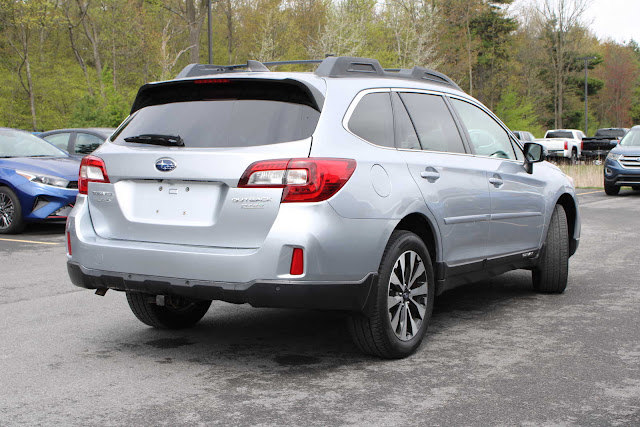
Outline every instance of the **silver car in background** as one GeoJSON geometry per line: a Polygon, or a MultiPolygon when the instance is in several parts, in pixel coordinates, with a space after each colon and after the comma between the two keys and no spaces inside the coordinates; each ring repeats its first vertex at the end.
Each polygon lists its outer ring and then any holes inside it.
{"type": "Polygon", "coordinates": [[[558,294],[566,288],[569,257],[578,249],[580,222],[573,182],[556,167],[543,161],[543,147],[534,143],[522,145],[489,110],[440,73],[419,67],[395,72],[383,70],[375,59],[329,56],[312,73],[271,71],[257,61],[248,61],[243,70],[238,66],[190,65],[174,80],[148,84],[140,89],[129,116],[106,143],[81,163],[78,198],[67,224],[69,274],[74,284],[104,294],[109,288],[125,292],[133,313],[144,323],[159,328],[190,327],[202,318],[214,299],[260,307],[291,307],[350,311],[349,328],[357,346],[366,353],[388,358],[404,357],[416,350],[426,333],[435,296],[448,289],[516,269],[530,269],[535,290],[558,294]]]}

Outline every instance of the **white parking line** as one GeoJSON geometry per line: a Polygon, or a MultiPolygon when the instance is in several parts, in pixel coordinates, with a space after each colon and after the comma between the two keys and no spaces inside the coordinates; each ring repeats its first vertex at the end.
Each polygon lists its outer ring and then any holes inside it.
{"type": "Polygon", "coordinates": [[[602,193],[604,191],[602,190],[596,190],[594,191],[581,193],[577,193],[578,196],[582,195],[598,193],[602,193]]]}
{"type": "Polygon", "coordinates": [[[25,240],[16,239],[0,238],[0,241],[7,241],[14,242],[29,243],[47,245],[58,245],[62,243],[54,242],[45,242],[41,241],[25,240]]]}

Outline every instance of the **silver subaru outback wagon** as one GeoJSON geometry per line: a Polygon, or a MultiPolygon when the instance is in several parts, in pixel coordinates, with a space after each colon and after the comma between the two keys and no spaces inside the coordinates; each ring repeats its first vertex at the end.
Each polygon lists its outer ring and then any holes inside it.
{"type": "Polygon", "coordinates": [[[256,306],[342,310],[350,312],[348,326],[356,345],[366,353],[387,358],[405,357],[415,351],[425,335],[436,295],[451,288],[516,269],[531,269],[534,290],[561,294],[567,285],[568,259],[577,249],[580,232],[579,210],[572,181],[556,167],[543,161],[543,147],[534,143],[522,145],[494,114],[441,73],[422,68],[396,71],[385,71],[375,59],[329,56],[312,73],[270,71],[264,64],[251,60],[244,66],[189,65],[174,80],[142,85],[128,117],[105,144],[81,162],[78,200],[67,222],[68,272],[74,284],[103,294],[109,289],[124,291],[132,312],[145,324],[160,328],[191,327],[205,315],[213,299],[256,306]]]}

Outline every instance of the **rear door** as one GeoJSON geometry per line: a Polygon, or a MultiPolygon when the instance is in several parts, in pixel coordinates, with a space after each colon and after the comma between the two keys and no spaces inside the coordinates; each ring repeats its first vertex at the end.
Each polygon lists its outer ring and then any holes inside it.
{"type": "Polygon", "coordinates": [[[524,157],[522,152],[499,122],[481,107],[461,99],[451,98],[451,102],[465,127],[479,168],[486,171],[491,195],[491,216],[488,253],[489,257],[497,257],[539,248],[544,223],[545,193],[545,181],[537,176],[536,167],[533,174],[528,174],[523,167],[524,157]]]}
{"type": "Polygon", "coordinates": [[[201,82],[188,81],[159,88],[150,94],[139,94],[136,105],[141,105],[113,135],[114,141],[105,143],[94,154],[104,160],[110,183],[90,183],[88,189],[89,209],[96,233],[102,238],[199,246],[245,248],[257,248],[264,241],[279,211],[282,188],[237,188],[239,179],[250,164],[258,160],[307,157],[311,146],[311,137],[321,113],[301,84],[254,80],[250,82],[222,79],[201,82]],[[148,134],[180,136],[185,146],[164,146],[127,142],[127,138],[148,134]]]}
{"type": "Polygon", "coordinates": [[[413,178],[418,185],[429,209],[435,214],[442,237],[443,259],[450,267],[485,259],[489,234],[490,196],[486,174],[474,157],[466,154],[466,148],[458,128],[443,97],[436,93],[399,91],[393,93],[393,103],[397,129],[408,129],[405,136],[396,137],[398,148],[403,154],[413,178]],[[411,135],[414,128],[417,136],[411,135]]]}

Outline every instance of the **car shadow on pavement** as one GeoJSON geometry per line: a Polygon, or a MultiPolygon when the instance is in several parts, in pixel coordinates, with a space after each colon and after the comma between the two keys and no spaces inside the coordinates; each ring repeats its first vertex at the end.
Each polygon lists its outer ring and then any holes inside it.
{"type": "MultiPolygon", "coordinates": [[[[158,363],[167,364],[180,362],[221,367],[225,365],[233,366],[255,364],[268,369],[280,368],[285,370],[306,369],[310,368],[323,370],[375,359],[361,354],[351,341],[346,325],[347,314],[339,312],[281,309],[255,309],[247,305],[237,306],[220,302],[214,302],[209,312],[201,322],[192,329],[172,331],[151,329],[139,324],[126,331],[109,331],[108,336],[118,338],[108,344],[112,349],[107,351],[125,355],[152,358],[158,363]]],[[[536,295],[531,288],[530,272],[516,271],[485,281],[461,287],[445,293],[436,299],[432,320],[426,339],[418,353],[424,351],[430,339],[437,339],[436,335],[447,333],[447,328],[464,322],[472,324],[486,320],[487,315],[498,309],[536,295]]]]}
{"type": "Polygon", "coordinates": [[[48,235],[63,235],[65,232],[65,221],[61,220],[60,221],[39,223],[33,223],[27,224],[26,229],[20,234],[26,237],[35,235],[39,236],[48,235]]]}

